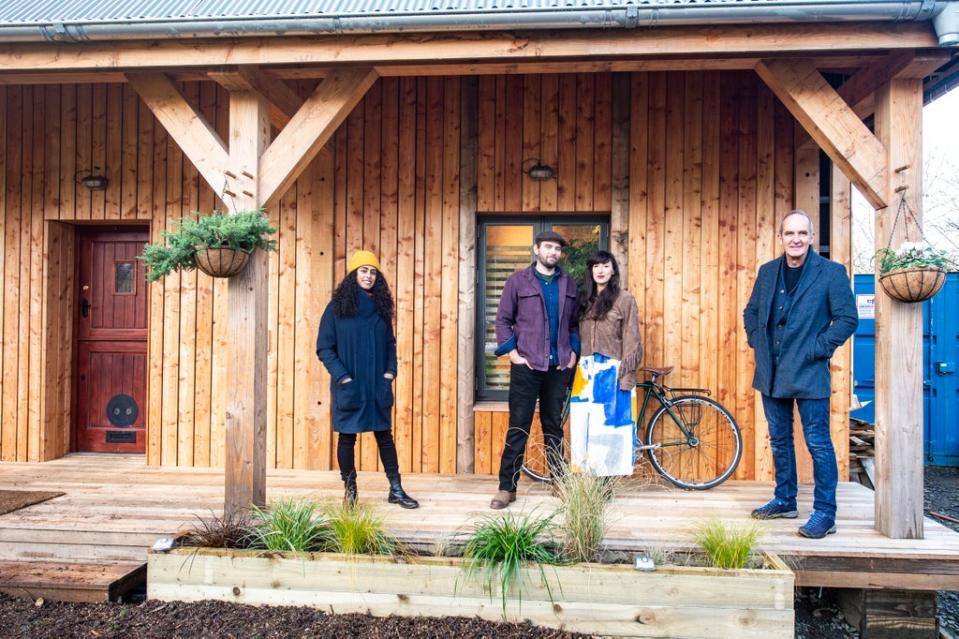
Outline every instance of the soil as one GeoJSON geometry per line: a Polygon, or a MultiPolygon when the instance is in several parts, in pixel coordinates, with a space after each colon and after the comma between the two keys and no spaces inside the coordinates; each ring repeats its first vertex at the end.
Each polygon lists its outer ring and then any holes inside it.
{"type": "Polygon", "coordinates": [[[220,602],[193,603],[148,601],[138,604],[102,604],[36,603],[28,600],[16,599],[0,594],[0,638],[62,639],[67,637],[107,639],[135,637],[139,639],[206,638],[271,638],[303,637],[387,639],[391,638],[524,639],[570,639],[586,636],[523,624],[496,623],[472,618],[415,618],[399,617],[377,618],[360,614],[332,615],[315,609],[302,607],[258,607],[220,602]]]}

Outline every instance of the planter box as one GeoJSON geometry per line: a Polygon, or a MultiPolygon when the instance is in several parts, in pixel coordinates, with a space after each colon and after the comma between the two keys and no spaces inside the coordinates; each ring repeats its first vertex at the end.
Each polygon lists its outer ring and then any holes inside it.
{"type": "MultiPolygon", "coordinates": [[[[306,605],[337,613],[368,613],[378,616],[475,616],[495,621],[504,619],[498,591],[491,594],[482,578],[466,578],[461,559],[428,557],[400,558],[314,554],[263,553],[258,551],[182,548],[148,555],[148,598],[183,601],[217,600],[251,604],[306,605]]],[[[527,571],[522,602],[509,598],[505,617],[511,621],[528,620],[537,625],[604,636],[761,637],[794,637],[793,574],[776,556],[766,555],[767,569],[730,571],[690,567],[662,567],[651,573],[637,572],[631,566],[590,564],[545,568],[552,598],[535,569],[527,571]]]]}

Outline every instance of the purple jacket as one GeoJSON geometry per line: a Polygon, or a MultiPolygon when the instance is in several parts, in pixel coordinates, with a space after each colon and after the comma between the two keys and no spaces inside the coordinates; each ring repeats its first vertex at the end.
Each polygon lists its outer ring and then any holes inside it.
{"type": "MultiPolygon", "coordinates": [[[[512,273],[506,281],[498,307],[495,324],[497,343],[501,347],[515,336],[518,353],[528,360],[529,364],[534,370],[545,371],[549,369],[549,334],[548,321],[542,288],[533,271],[532,266],[512,273]]],[[[559,326],[557,338],[557,352],[560,368],[565,368],[573,351],[570,341],[570,334],[578,335],[578,319],[577,288],[575,282],[565,273],[560,271],[558,284],[559,296],[559,326]]]]}

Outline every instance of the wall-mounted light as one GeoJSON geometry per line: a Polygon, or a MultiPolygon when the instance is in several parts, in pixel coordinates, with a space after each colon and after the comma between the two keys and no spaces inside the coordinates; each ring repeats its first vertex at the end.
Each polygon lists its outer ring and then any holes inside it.
{"type": "Polygon", "coordinates": [[[552,179],[555,177],[555,170],[550,166],[543,164],[539,161],[538,161],[526,171],[529,178],[535,181],[544,181],[552,179]]]}
{"type": "Polygon", "coordinates": [[[91,171],[77,175],[78,182],[90,190],[105,190],[108,184],[108,177],[98,173],[101,167],[94,167],[91,171]]]}

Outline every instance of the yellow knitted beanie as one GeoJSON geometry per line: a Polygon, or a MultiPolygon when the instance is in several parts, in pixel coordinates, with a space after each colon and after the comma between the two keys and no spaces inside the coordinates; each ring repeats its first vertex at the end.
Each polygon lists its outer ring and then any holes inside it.
{"type": "Polygon", "coordinates": [[[381,270],[380,264],[376,256],[371,251],[361,250],[353,253],[347,265],[347,272],[350,273],[363,266],[373,266],[377,271],[381,270]]]}

